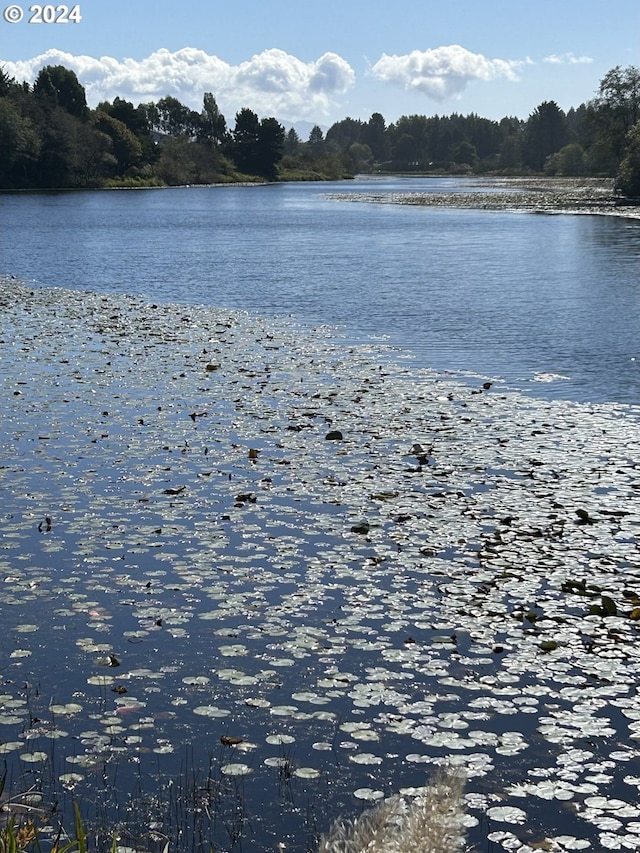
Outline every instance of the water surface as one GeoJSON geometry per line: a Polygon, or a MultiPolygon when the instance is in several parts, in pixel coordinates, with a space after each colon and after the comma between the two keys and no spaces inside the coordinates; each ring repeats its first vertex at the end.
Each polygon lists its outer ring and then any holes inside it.
{"type": "Polygon", "coordinates": [[[544,216],[522,213],[339,203],[326,197],[328,193],[362,191],[469,190],[468,179],[362,179],[350,184],[308,184],[5,196],[2,200],[5,236],[3,271],[46,285],[143,294],[155,300],[238,307],[262,314],[293,315],[303,323],[340,325],[352,340],[378,335],[413,353],[419,366],[485,375],[537,395],[586,401],[639,401],[640,225],[636,221],[600,216],[544,216]]]}

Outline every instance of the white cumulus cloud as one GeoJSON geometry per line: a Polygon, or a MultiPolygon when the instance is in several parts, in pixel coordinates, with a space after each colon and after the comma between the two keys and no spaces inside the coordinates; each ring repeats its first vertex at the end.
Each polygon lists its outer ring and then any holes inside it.
{"type": "Polygon", "coordinates": [[[505,78],[513,81],[518,79],[518,68],[527,63],[523,61],[496,59],[489,59],[481,54],[473,53],[459,45],[448,45],[422,51],[415,50],[408,54],[398,56],[383,54],[371,69],[371,74],[379,80],[400,86],[409,91],[419,91],[431,98],[440,101],[460,95],[471,81],[488,81],[498,78],[505,78]]]}
{"type": "Polygon", "coordinates": [[[121,60],[107,56],[97,58],[85,55],[76,55],[53,49],[26,61],[1,63],[6,73],[21,81],[33,82],[41,68],[47,65],[62,65],[74,71],[86,91],[88,103],[93,107],[102,100],[112,100],[116,96],[138,103],[157,100],[166,95],[174,96],[193,109],[201,108],[204,91],[212,92],[229,123],[241,107],[247,107],[262,115],[273,115],[279,118],[295,120],[307,118],[313,120],[328,113],[330,109],[354,83],[355,73],[349,63],[337,54],[328,52],[314,61],[306,62],[280,49],[268,49],[237,65],[231,65],[219,57],[198,49],[188,47],[172,52],[163,48],[140,60],[126,58],[121,60]]]}

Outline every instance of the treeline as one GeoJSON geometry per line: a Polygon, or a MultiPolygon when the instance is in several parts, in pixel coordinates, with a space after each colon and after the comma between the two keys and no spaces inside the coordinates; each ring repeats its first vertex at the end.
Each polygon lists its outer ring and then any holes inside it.
{"type": "Polygon", "coordinates": [[[212,93],[204,93],[202,110],[194,111],[172,96],[136,106],[120,97],[89,110],[85,93],[74,72],[62,66],[43,67],[33,85],[18,83],[0,70],[0,189],[24,189],[203,184],[249,180],[295,180],[336,179],[374,171],[460,173],[522,175],[543,173],[566,176],[616,176],[618,189],[627,196],[640,196],[640,69],[616,67],[605,75],[593,100],[565,113],[553,100],[541,103],[525,121],[511,116],[496,122],[476,115],[404,116],[388,126],[380,113],[374,113],[368,121],[346,118],[333,124],[325,134],[317,124],[303,141],[292,127],[288,132],[274,117],[261,119],[247,107],[236,113],[234,127],[228,127],[212,93]]]}

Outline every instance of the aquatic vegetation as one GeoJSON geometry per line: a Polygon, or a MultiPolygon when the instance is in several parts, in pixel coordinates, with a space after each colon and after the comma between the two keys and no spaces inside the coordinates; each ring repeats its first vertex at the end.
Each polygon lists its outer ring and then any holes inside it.
{"type": "MultiPolygon", "coordinates": [[[[617,208],[612,179],[594,178],[580,178],[538,177],[534,178],[506,177],[484,181],[476,179],[469,182],[465,192],[405,192],[385,193],[345,191],[328,194],[330,198],[340,201],[444,207],[476,208],[486,210],[497,210],[526,211],[538,213],[595,213],[609,215],[621,215],[637,218],[636,211],[617,208]]],[[[543,374],[541,381],[550,381],[543,374]]]]}
{"type": "Polygon", "coordinates": [[[3,622],[0,751],[12,790],[34,789],[73,820],[73,802],[79,802],[85,827],[117,827],[128,846],[155,852],[166,844],[232,846],[243,838],[258,852],[284,839],[305,851],[337,817],[385,801],[397,790],[404,803],[429,772],[445,765],[465,773],[468,843],[508,850],[538,844],[560,852],[585,839],[597,850],[640,837],[638,715],[640,570],[637,557],[639,436],[637,407],[533,400],[503,388],[499,378],[442,376],[418,369],[381,345],[348,346],[332,331],[204,308],[156,305],[137,298],[34,288],[8,281],[0,293],[0,358],[13,368],[3,373],[0,595],[3,622]]]}
{"type": "Polygon", "coordinates": [[[464,813],[462,793],[465,781],[461,775],[441,770],[428,786],[410,800],[398,795],[383,800],[351,821],[339,819],[319,844],[317,853],[398,853],[413,853],[424,850],[430,853],[457,853],[462,850],[464,842],[463,818],[464,813]]]}

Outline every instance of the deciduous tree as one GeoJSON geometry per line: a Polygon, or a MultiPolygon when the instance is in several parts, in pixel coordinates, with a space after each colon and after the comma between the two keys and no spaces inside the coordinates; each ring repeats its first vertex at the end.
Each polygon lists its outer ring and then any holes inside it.
{"type": "Polygon", "coordinates": [[[111,139],[112,152],[117,162],[117,170],[119,175],[124,175],[128,169],[138,164],[142,155],[142,146],[131,130],[121,121],[98,109],[94,118],[94,126],[111,139]]]}
{"type": "Polygon", "coordinates": [[[47,66],[40,70],[34,86],[34,94],[53,107],[58,106],[80,119],[87,119],[88,113],[85,91],[74,72],[62,66],[47,66]]]}
{"type": "Polygon", "coordinates": [[[622,160],[616,179],[615,185],[617,190],[626,197],[631,198],[640,198],[640,120],[634,126],[628,134],[626,152],[622,160]]]}
{"type": "Polygon", "coordinates": [[[40,154],[41,141],[36,129],[30,119],[22,116],[18,108],[7,97],[0,97],[0,150],[2,154],[0,161],[0,188],[5,189],[17,188],[31,185],[31,174],[40,154]]]}
{"type": "Polygon", "coordinates": [[[216,101],[212,93],[206,92],[203,98],[203,109],[201,115],[201,132],[198,138],[207,140],[218,146],[223,144],[227,135],[227,129],[225,117],[220,111],[216,101]]]}
{"type": "Polygon", "coordinates": [[[616,66],[607,73],[600,83],[597,95],[592,104],[592,119],[596,125],[599,138],[599,145],[609,150],[616,166],[624,156],[627,143],[627,135],[631,129],[640,119],[640,68],[633,66],[624,67],[616,66]]]}

